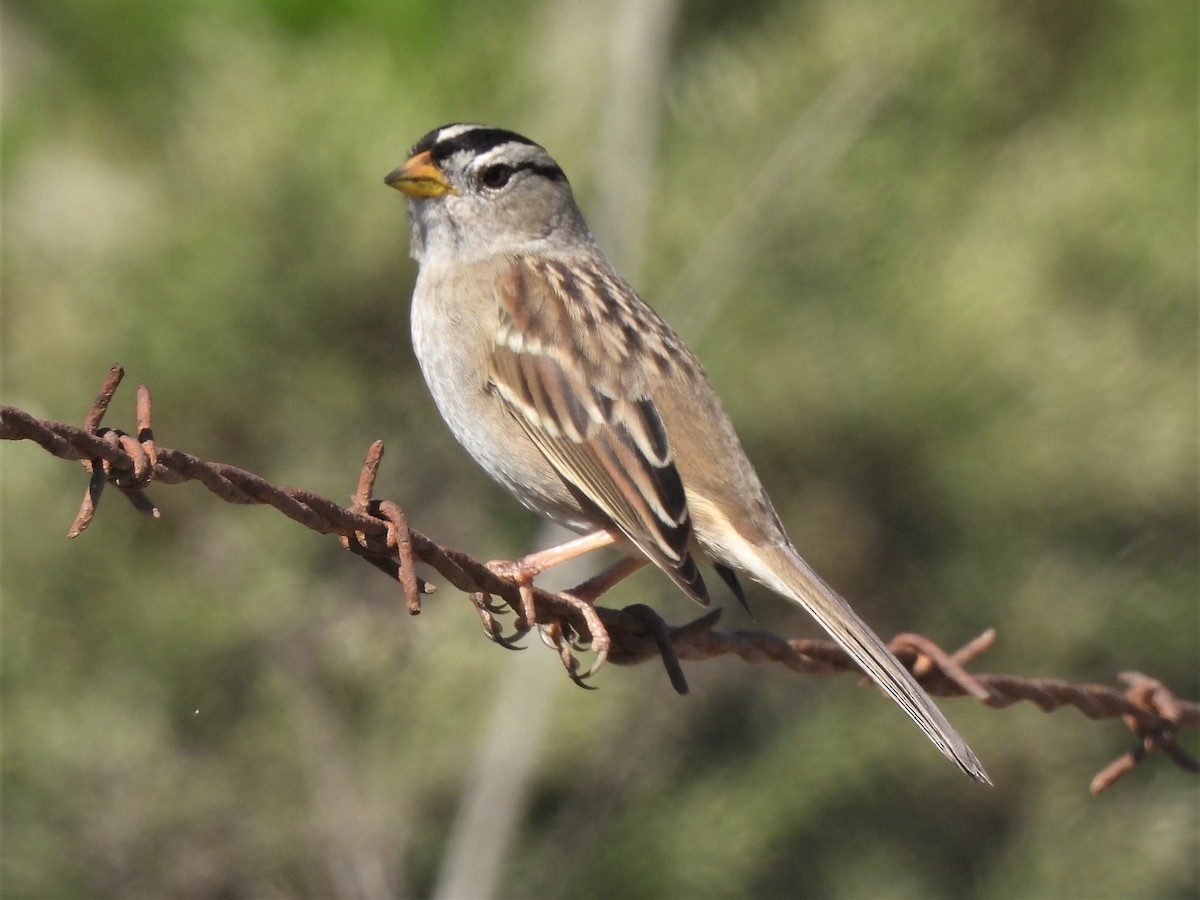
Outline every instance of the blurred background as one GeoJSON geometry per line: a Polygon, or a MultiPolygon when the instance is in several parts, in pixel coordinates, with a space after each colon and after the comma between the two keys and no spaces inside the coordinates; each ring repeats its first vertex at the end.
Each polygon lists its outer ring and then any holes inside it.
{"type": "MultiPolygon", "coordinates": [[[[951,648],[994,626],[1000,638],[977,669],[1110,683],[1121,670],[1145,670],[1193,700],[1200,695],[1197,587],[1197,5],[959,0],[537,0],[443,3],[432,0],[7,0],[3,7],[3,401],[43,417],[80,422],[111,362],[129,372],[105,423],[132,430],[136,381],[154,390],[158,442],[347,502],[369,442],[388,445],[376,494],[397,500],[424,533],[483,558],[512,557],[538,546],[539,524],[472,465],[437,417],[412,360],[406,319],[413,277],[403,199],[381,182],[419,136],[446,121],[477,120],[527,133],[557,157],[612,258],[703,358],[797,546],[884,636],[914,629],[951,648]]],[[[151,488],[162,520],[140,517],[113,491],[82,538],[65,539],[86,480],[80,469],[23,442],[3,448],[3,894],[12,897],[719,897],[1178,897],[1200,892],[1197,784],[1158,758],[1097,799],[1086,792],[1091,775],[1133,743],[1124,725],[1023,705],[996,712],[959,699],[942,703],[997,782],[982,790],[949,766],[894,707],[850,678],[814,679],[727,659],[685,666],[693,693],[675,696],[659,664],[604,670],[593,693],[576,690],[537,640],[515,655],[486,642],[468,601],[445,586],[415,619],[405,615],[394,584],[271,509],[228,506],[196,485],[151,488]]],[[[753,623],[726,597],[724,626],[817,636],[800,612],[755,588],[753,623]]],[[[698,612],[663,576],[644,571],[609,597],[612,606],[647,601],[674,623],[698,612]]]]}

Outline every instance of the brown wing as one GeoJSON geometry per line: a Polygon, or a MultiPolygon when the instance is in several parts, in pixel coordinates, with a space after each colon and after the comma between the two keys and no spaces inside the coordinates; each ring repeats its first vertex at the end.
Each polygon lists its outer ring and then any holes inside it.
{"type": "MultiPolygon", "coordinates": [[[[490,377],[495,390],[542,453],[564,480],[598,508],[634,544],[698,602],[708,605],[709,595],[691,553],[692,526],[683,485],[675,465],[663,425],[654,404],[641,387],[639,374],[618,350],[629,338],[618,317],[627,312],[626,304],[597,308],[581,304],[582,292],[594,289],[598,281],[581,283],[566,266],[518,259],[500,281],[498,297],[501,320],[498,340],[492,352],[490,377]],[[571,334],[570,353],[548,351],[563,334],[571,334]]],[[[608,280],[606,292],[596,295],[602,302],[616,285],[608,280]]]]}

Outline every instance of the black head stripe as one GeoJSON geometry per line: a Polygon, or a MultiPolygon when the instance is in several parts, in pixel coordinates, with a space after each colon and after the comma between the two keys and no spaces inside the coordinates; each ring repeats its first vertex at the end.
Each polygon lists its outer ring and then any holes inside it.
{"type": "MultiPolygon", "coordinates": [[[[435,162],[447,159],[457,153],[464,151],[477,155],[507,143],[514,143],[537,146],[534,142],[516,133],[502,129],[480,127],[463,132],[447,139],[436,140],[436,131],[429,145],[421,148],[430,150],[431,157],[435,162]]],[[[421,143],[429,139],[428,135],[421,143]]]]}
{"type": "Polygon", "coordinates": [[[409,156],[415,156],[426,150],[434,162],[442,162],[463,151],[477,156],[504,144],[521,144],[542,150],[542,161],[518,161],[512,168],[517,172],[532,172],[552,181],[566,181],[566,176],[540,145],[521,134],[501,128],[491,128],[483,125],[467,126],[452,124],[436,128],[414,144],[409,156]],[[450,129],[459,132],[450,137],[439,137],[450,129]]]}
{"type": "MultiPolygon", "coordinates": [[[[463,129],[462,124],[452,123],[433,130],[420,139],[410,151],[410,156],[428,151],[434,162],[441,162],[464,150],[478,156],[501,145],[512,143],[541,148],[533,141],[517,133],[504,129],[481,126],[468,127],[451,137],[439,139],[440,134],[450,129],[463,129]]],[[[512,167],[516,171],[528,170],[554,181],[566,181],[565,173],[547,156],[545,162],[519,162],[512,167]]]]}
{"type": "Polygon", "coordinates": [[[449,126],[442,126],[431,131],[425,135],[417,142],[413,146],[410,151],[409,156],[413,156],[431,149],[436,140],[437,136],[442,129],[449,126]]]}

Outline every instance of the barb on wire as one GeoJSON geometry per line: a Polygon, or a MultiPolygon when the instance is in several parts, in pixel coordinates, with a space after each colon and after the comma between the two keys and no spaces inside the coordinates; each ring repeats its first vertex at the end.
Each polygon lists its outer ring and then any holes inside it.
{"type": "Polygon", "coordinates": [[[75,538],[88,527],[95,513],[103,487],[109,481],[121,489],[139,511],[158,517],[159,512],[142,491],[142,486],[150,480],[155,453],[150,421],[151,403],[149,392],[144,384],[139,385],[137,407],[138,435],[137,440],[125,433],[100,427],[109,404],[124,376],[124,369],[114,364],[109,370],[98,394],[84,419],[83,430],[101,438],[110,446],[123,451],[126,457],[116,461],[106,458],[82,459],[83,467],[92,474],[78,513],[68,533],[68,537],[75,538]]]}
{"type": "MultiPolygon", "coordinates": [[[[512,646],[495,616],[504,610],[489,599],[497,596],[519,616],[528,615],[517,585],[466,553],[439,545],[409,525],[403,510],[394,502],[372,498],[384,444],[378,440],[369,447],[349,509],[308,490],[278,487],[250,472],[156,445],[153,435],[151,394],[145,385],[138,385],[136,436],[100,425],[124,373],[120,366],[111,367],[82,427],[37,418],[13,406],[0,406],[0,440],[32,440],[57,457],[80,461],[90,474],[86,494],[67,536],[76,538],[94,518],[104,484],[112,482],[140,511],[159,517],[159,511],[143,492],[150,481],[168,484],[197,480],[220,498],[235,504],[267,504],[319,534],[337,534],[343,546],[398,582],[409,614],[421,612],[421,598],[435,588],[415,575],[415,562],[427,564],[474,603],[489,639],[512,646]]],[[[996,640],[991,629],[951,653],[924,636],[908,633],[896,636],[888,645],[929,693],[942,697],[967,696],[997,710],[1019,702],[1031,702],[1047,712],[1071,705],[1091,719],[1122,718],[1138,739],[1138,745],[1096,774],[1090,790],[1102,792],[1156,751],[1163,753],[1185,771],[1200,775],[1200,764],[1177,743],[1178,734],[1200,727],[1200,703],[1178,698],[1161,682],[1139,672],[1121,673],[1124,690],[1110,686],[966,671],[996,640]]],[[[732,654],[749,663],[778,663],[798,672],[822,675],[859,671],[847,654],[831,641],[782,638],[762,631],[716,631],[720,609],[681,626],[669,626],[649,607],[637,604],[618,609],[596,607],[595,612],[611,640],[607,658],[615,664],[630,665],[660,658],[676,691],[688,692],[680,660],[697,661],[732,654]]],[[[592,631],[578,601],[534,587],[533,612],[543,640],[559,653],[569,674],[578,681],[574,653],[591,641],[592,631]]]]}

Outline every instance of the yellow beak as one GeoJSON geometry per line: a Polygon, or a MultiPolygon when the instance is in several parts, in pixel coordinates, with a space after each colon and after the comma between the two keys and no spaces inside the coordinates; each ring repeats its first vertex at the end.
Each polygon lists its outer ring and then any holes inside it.
{"type": "Polygon", "coordinates": [[[427,150],[411,157],[399,168],[393,171],[385,177],[385,183],[410,197],[435,197],[454,192],[453,189],[443,173],[432,161],[427,150]]]}

